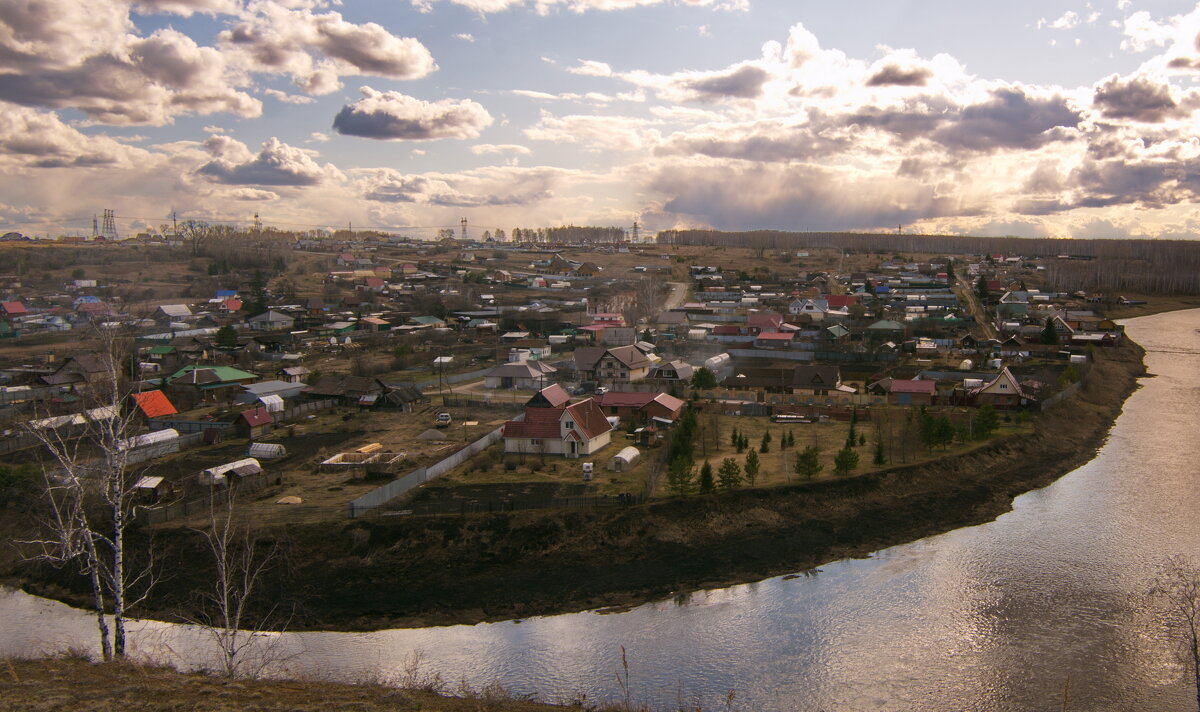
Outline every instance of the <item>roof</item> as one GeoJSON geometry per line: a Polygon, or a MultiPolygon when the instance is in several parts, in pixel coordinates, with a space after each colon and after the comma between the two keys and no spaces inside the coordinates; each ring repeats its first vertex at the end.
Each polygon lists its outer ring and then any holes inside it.
{"type": "Polygon", "coordinates": [[[684,401],[676,397],[663,393],[641,392],[609,392],[595,398],[599,405],[605,408],[622,407],[644,408],[655,401],[672,412],[684,406],[684,401]]]}
{"type": "Polygon", "coordinates": [[[273,394],[281,392],[297,390],[301,384],[294,383],[278,380],[268,380],[242,385],[247,392],[252,393],[257,396],[261,396],[273,394]]]}
{"type": "Polygon", "coordinates": [[[556,408],[564,405],[570,401],[570,395],[561,385],[553,384],[542,389],[527,401],[526,407],[543,408],[556,408]]]}
{"type": "Polygon", "coordinates": [[[8,302],[0,302],[0,309],[6,314],[10,316],[23,315],[28,313],[24,305],[18,301],[10,301],[8,302]]]}
{"type": "Polygon", "coordinates": [[[794,332],[767,332],[758,334],[756,338],[761,341],[793,341],[795,334],[794,332]]]}
{"type": "Polygon", "coordinates": [[[601,360],[606,355],[610,355],[626,367],[631,369],[647,367],[651,366],[651,361],[647,358],[643,352],[634,346],[630,345],[608,349],[597,361],[601,360]]]}
{"type": "Polygon", "coordinates": [[[131,394],[138,407],[146,417],[151,418],[177,414],[177,410],[161,390],[153,390],[140,393],[131,394]]]}
{"type": "Polygon", "coordinates": [[[580,430],[590,439],[611,431],[612,427],[599,406],[593,398],[587,398],[566,408],[566,411],[578,425],[580,430]]]}
{"type": "Polygon", "coordinates": [[[257,380],[258,375],[228,366],[204,366],[188,365],[165,379],[169,383],[173,383],[179,380],[184,383],[196,384],[222,382],[234,382],[252,379],[257,380]],[[211,375],[197,376],[196,372],[210,372],[211,375]]]}
{"type": "Polygon", "coordinates": [[[936,383],[931,380],[918,380],[886,378],[871,385],[871,387],[877,386],[889,393],[898,394],[927,394],[932,395],[936,393],[936,383]]]}
{"type": "Polygon", "coordinates": [[[537,361],[508,362],[497,366],[487,373],[485,377],[498,378],[539,378],[548,373],[552,373],[557,370],[552,367],[537,361]]]}
{"type": "Polygon", "coordinates": [[[191,316],[192,312],[188,306],[183,304],[172,304],[168,305],[160,305],[158,309],[165,315],[172,317],[178,317],[191,316]]]}
{"type": "Polygon", "coordinates": [[[339,396],[357,398],[367,394],[380,392],[384,389],[379,382],[372,378],[367,377],[329,375],[323,377],[316,383],[305,388],[304,392],[310,395],[325,396],[339,396]]]}
{"type": "Polygon", "coordinates": [[[275,421],[266,407],[260,407],[252,410],[244,411],[239,414],[238,419],[250,427],[256,427],[273,423],[275,421]]]}

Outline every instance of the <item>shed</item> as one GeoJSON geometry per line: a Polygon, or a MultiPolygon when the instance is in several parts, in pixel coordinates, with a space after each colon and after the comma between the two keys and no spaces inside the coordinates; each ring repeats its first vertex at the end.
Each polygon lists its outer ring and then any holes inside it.
{"type": "Polygon", "coordinates": [[[274,425],[274,419],[266,407],[259,407],[254,409],[241,412],[235,421],[238,431],[252,439],[268,434],[274,425]]]}
{"type": "Polygon", "coordinates": [[[640,452],[636,447],[628,446],[623,449],[610,459],[608,463],[608,470],[618,472],[625,472],[635,466],[640,459],[640,452]]]}
{"type": "Polygon", "coordinates": [[[225,486],[228,474],[257,473],[263,471],[259,462],[256,458],[245,458],[202,470],[198,477],[201,484],[213,486],[225,486]]]}
{"type": "Polygon", "coordinates": [[[264,395],[258,399],[262,407],[266,409],[268,413],[282,412],[284,409],[284,403],[283,398],[279,395],[264,395]]]}

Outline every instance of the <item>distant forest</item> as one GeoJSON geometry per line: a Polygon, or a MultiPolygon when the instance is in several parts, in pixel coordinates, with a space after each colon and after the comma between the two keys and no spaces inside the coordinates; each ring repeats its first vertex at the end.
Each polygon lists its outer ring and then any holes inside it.
{"type": "Polygon", "coordinates": [[[932,235],[769,231],[726,232],[711,230],[668,230],[657,234],[659,244],[744,247],[761,250],[840,249],[861,253],[912,255],[1001,254],[1005,256],[1046,257],[1068,256],[1076,259],[1051,259],[1046,266],[1047,287],[1062,291],[1121,292],[1148,294],[1200,294],[1200,241],[1139,239],[1066,239],[932,235]]]}

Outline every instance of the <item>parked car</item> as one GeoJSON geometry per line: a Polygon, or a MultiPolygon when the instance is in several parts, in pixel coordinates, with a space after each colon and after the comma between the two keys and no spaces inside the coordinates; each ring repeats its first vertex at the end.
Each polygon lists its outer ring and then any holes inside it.
{"type": "Polygon", "coordinates": [[[609,392],[609,387],[600,386],[595,389],[594,394],[600,396],[598,395],[603,395],[609,392]]]}
{"type": "Polygon", "coordinates": [[[442,412],[437,414],[435,421],[435,426],[441,428],[448,427],[452,422],[452,417],[450,413],[446,412],[442,412]]]}

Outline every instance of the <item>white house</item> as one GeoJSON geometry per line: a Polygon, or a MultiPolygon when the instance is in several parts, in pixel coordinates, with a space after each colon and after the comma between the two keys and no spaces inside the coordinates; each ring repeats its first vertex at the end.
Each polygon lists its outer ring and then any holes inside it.
{"type": "Polygon", "coordinates": [[[506,453],[561,455],[570,458],[592,455],[610,443],[612,427],[594,398],[587,398],[577,403],[568,405],[562,399],[566,392],[558,385],[543,390],[533,397],[526,406],[523,420],[508,422],[502,427],[506,453]],[[552,398],[543,397],[549,391],[552,398]]]}

